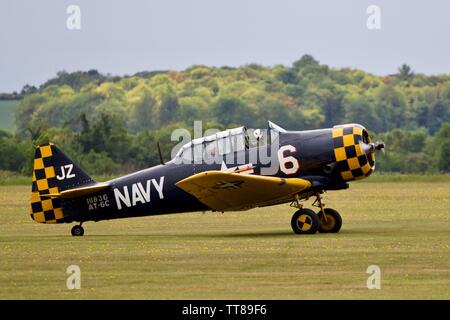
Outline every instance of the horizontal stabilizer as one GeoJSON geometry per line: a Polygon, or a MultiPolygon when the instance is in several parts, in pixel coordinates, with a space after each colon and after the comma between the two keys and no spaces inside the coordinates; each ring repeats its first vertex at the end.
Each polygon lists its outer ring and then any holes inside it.
{"type": "Polygon", "coordinates": [[[75,198],[87,195],[101,191],[109,187],[109,184],[105,183],[97,183],[97,184],[89,186],[72,189],[61,191],[60,193],[54,194],[42,195],[44,196],[48,196],[53,198],[56,197],[66,198],[68,199],[75,198]]]}

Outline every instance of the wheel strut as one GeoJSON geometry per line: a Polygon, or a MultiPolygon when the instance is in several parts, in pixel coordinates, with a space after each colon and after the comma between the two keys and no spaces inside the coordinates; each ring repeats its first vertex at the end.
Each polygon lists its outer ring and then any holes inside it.
{"type": "Polygon", "coordinates": [[[312,205],[317,207],[320,208],[320,211],[325,222],[326,223],[328,223],[326,215],[324,211],[325,204],[322,201],[322,197],[319,192],[316,195],[316,199],[313,203],[312,205]]]}
{"type": "Polygon", "coordinates": [[[293,207],[297,208],[298,209],[302,209],[303,207],[303,206],[300,201],[300,198],[298,194],[297,195],[296,193],[295,198],[291,203],[290,206],[293,207]]]}

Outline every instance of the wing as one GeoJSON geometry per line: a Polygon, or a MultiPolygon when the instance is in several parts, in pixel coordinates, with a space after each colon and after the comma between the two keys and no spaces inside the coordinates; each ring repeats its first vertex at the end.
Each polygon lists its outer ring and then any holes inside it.
{"type": "Polygon", "coordinates": [[[223,171],[206,171],[189,177],[176,183],[177,186],[196,197],[200,201],[212,209],[218,211],[245,210],[250,208],[286,202],[292,200],[296,194],[305,190],[311,187],[311,183],[307,180],[296,178],[283,178],[244,174],[221,172],[223,171]]]}

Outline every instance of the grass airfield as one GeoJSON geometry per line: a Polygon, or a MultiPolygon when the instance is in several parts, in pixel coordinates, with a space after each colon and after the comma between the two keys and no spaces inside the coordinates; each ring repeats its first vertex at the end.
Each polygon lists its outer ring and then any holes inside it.
{"type": "Polygon", "coordinates": [[[291,231],[290,220],[295,209],[285,205],[256,209],[244,212],[216,213],[195,213],[84,223],[85,237],[71,237],[70,232],[71,225],[44,225],[33,222],[28,213],[29,186],[0,186],[0,299],[450,299],[450,180],[385,182],[387,181],[353,182],[348,190],[326,193],[324,203],[341,212],[344,221],[341,233],[298,236],[291,231]],[[81,269],[81,290],[68,290],[66,286],[66,267],[77,264],[81,269]],[[366,286],[368,266],[374,264],[381,268],[381,290],[369,290],[366,286]]]}

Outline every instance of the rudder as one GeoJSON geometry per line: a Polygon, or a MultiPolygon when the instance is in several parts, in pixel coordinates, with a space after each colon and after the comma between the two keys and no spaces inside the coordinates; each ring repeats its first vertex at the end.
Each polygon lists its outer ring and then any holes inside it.
{"type": "Polygon", "coordinates": [[[46,144],[37,147],[35,151],[32,184],[31,209],[31,218],[37,222],[44,223],[58,223],[65,222],[65,218],[63,204],[63,200],[58,196],[61,191],[96,184],[96,182],[85,173],[71,160],[52,144],[46,144]]]}

